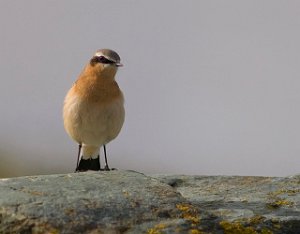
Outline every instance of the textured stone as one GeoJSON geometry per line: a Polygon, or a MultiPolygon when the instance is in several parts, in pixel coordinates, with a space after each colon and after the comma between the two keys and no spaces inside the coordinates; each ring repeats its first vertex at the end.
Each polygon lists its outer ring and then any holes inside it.
{"type": "Polygon", "coordinates": [[[154,176],[162,182],[170,185],[194,206],[200,210],[204,210],[210,214],[219,218],[218,221],[220,226],[229,233],[244,233],[246,228],[248,228],[249,233],[276,233],[300,233],[300,175],[284,178],[266,177],[210,176],[169,176],[159,175],[161,176],[154,176]]]}
{"type": "Polygon", "coordinates": [[[251,177],[199,176],[168,176],[162,175],[148,176],[132,171],[111,171],[109,172],[92,172],[57,175],[34,176],[4,179],[0,179],[0,233],[149,233],[153,234],[162,233],[293,233],[299,233],[300,227],[300,176],[285,178],[251,177]]]}

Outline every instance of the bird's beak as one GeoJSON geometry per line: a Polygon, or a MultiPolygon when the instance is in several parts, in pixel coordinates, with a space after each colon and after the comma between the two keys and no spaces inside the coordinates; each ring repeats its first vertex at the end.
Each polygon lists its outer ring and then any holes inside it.
{"type": "Polygon", "coordinates": [[[121,63],[115,63],[116,67],[122,67],[124,65],[121,63]]]}

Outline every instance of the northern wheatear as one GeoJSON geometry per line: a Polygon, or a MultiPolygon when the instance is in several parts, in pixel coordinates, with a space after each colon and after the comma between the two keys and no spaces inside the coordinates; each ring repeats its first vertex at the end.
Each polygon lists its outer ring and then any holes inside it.
{"type": "Polygon", "coordinates": [[[69,136],[79,144],[79,149],[77,161],[76,171],[101,170],[99,154],[100,146],[104,146],[105,162],[104,170],[110,170],[107,163],[106,152],[105,145],[112,140],[117,137],[122,127],[125,118],[124,101],[123,95],[115,79],[115,77],[118,67],[122,66],[119,55],[114,51],[107,49],[102,49],[97,51],[85,67],[77,80],[67,94],[65,98],[63,110],[64,127],[69,136]],[[79,163],[80,154],[81,158],[79,163]]]}

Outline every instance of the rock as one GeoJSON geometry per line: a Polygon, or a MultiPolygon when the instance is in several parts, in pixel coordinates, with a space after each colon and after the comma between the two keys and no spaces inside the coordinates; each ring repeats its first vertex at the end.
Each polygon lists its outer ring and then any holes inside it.
{"type": "Polygon", "coordinates": [[[154,176],[162,182],[170,185],[195,207],[200,211],[200,215],[203,210],[216,217],[216,220],[225,233],[300,233],[300,175],[284,178],[265,177],[211,176],[169,176],[159,175],[161,176],[154,176]]]}
{"type": "Polygon", "coordinates": [[[88,233],[92,234],[101,233],[147,233],[151,234],[164,233],[190,233],[194,234],[209,233],[299,233],[300,227],[300,176],[284,178],[253,177],[199,176],[169,176],[163,175],[147,176],[143,174],[131,171],[111,171],[109,172],[92,172],[57,175],[34,176],[4,179],[0,179],[0,233],[88,233]]]}

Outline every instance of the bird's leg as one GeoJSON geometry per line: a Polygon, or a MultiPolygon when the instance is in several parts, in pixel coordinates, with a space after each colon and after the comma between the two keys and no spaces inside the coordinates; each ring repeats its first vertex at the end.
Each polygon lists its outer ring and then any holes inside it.
{"type": "Polygon", "coordinates": [[[78,169],[79,165],[79,161],[81,150],[82,145],[81,144],[77,145],[79,146],[78,149],[78,154],[76,167],[75,172],[76,172],[80,171],[78,169]]]}
{"type": "Polygon", "coordinates": [[[105,164],[104,171],[110,171],[110,169],[108,165],[106,153],[106,145],[103,145],[104,153],[105,160],[105,164]]]}

